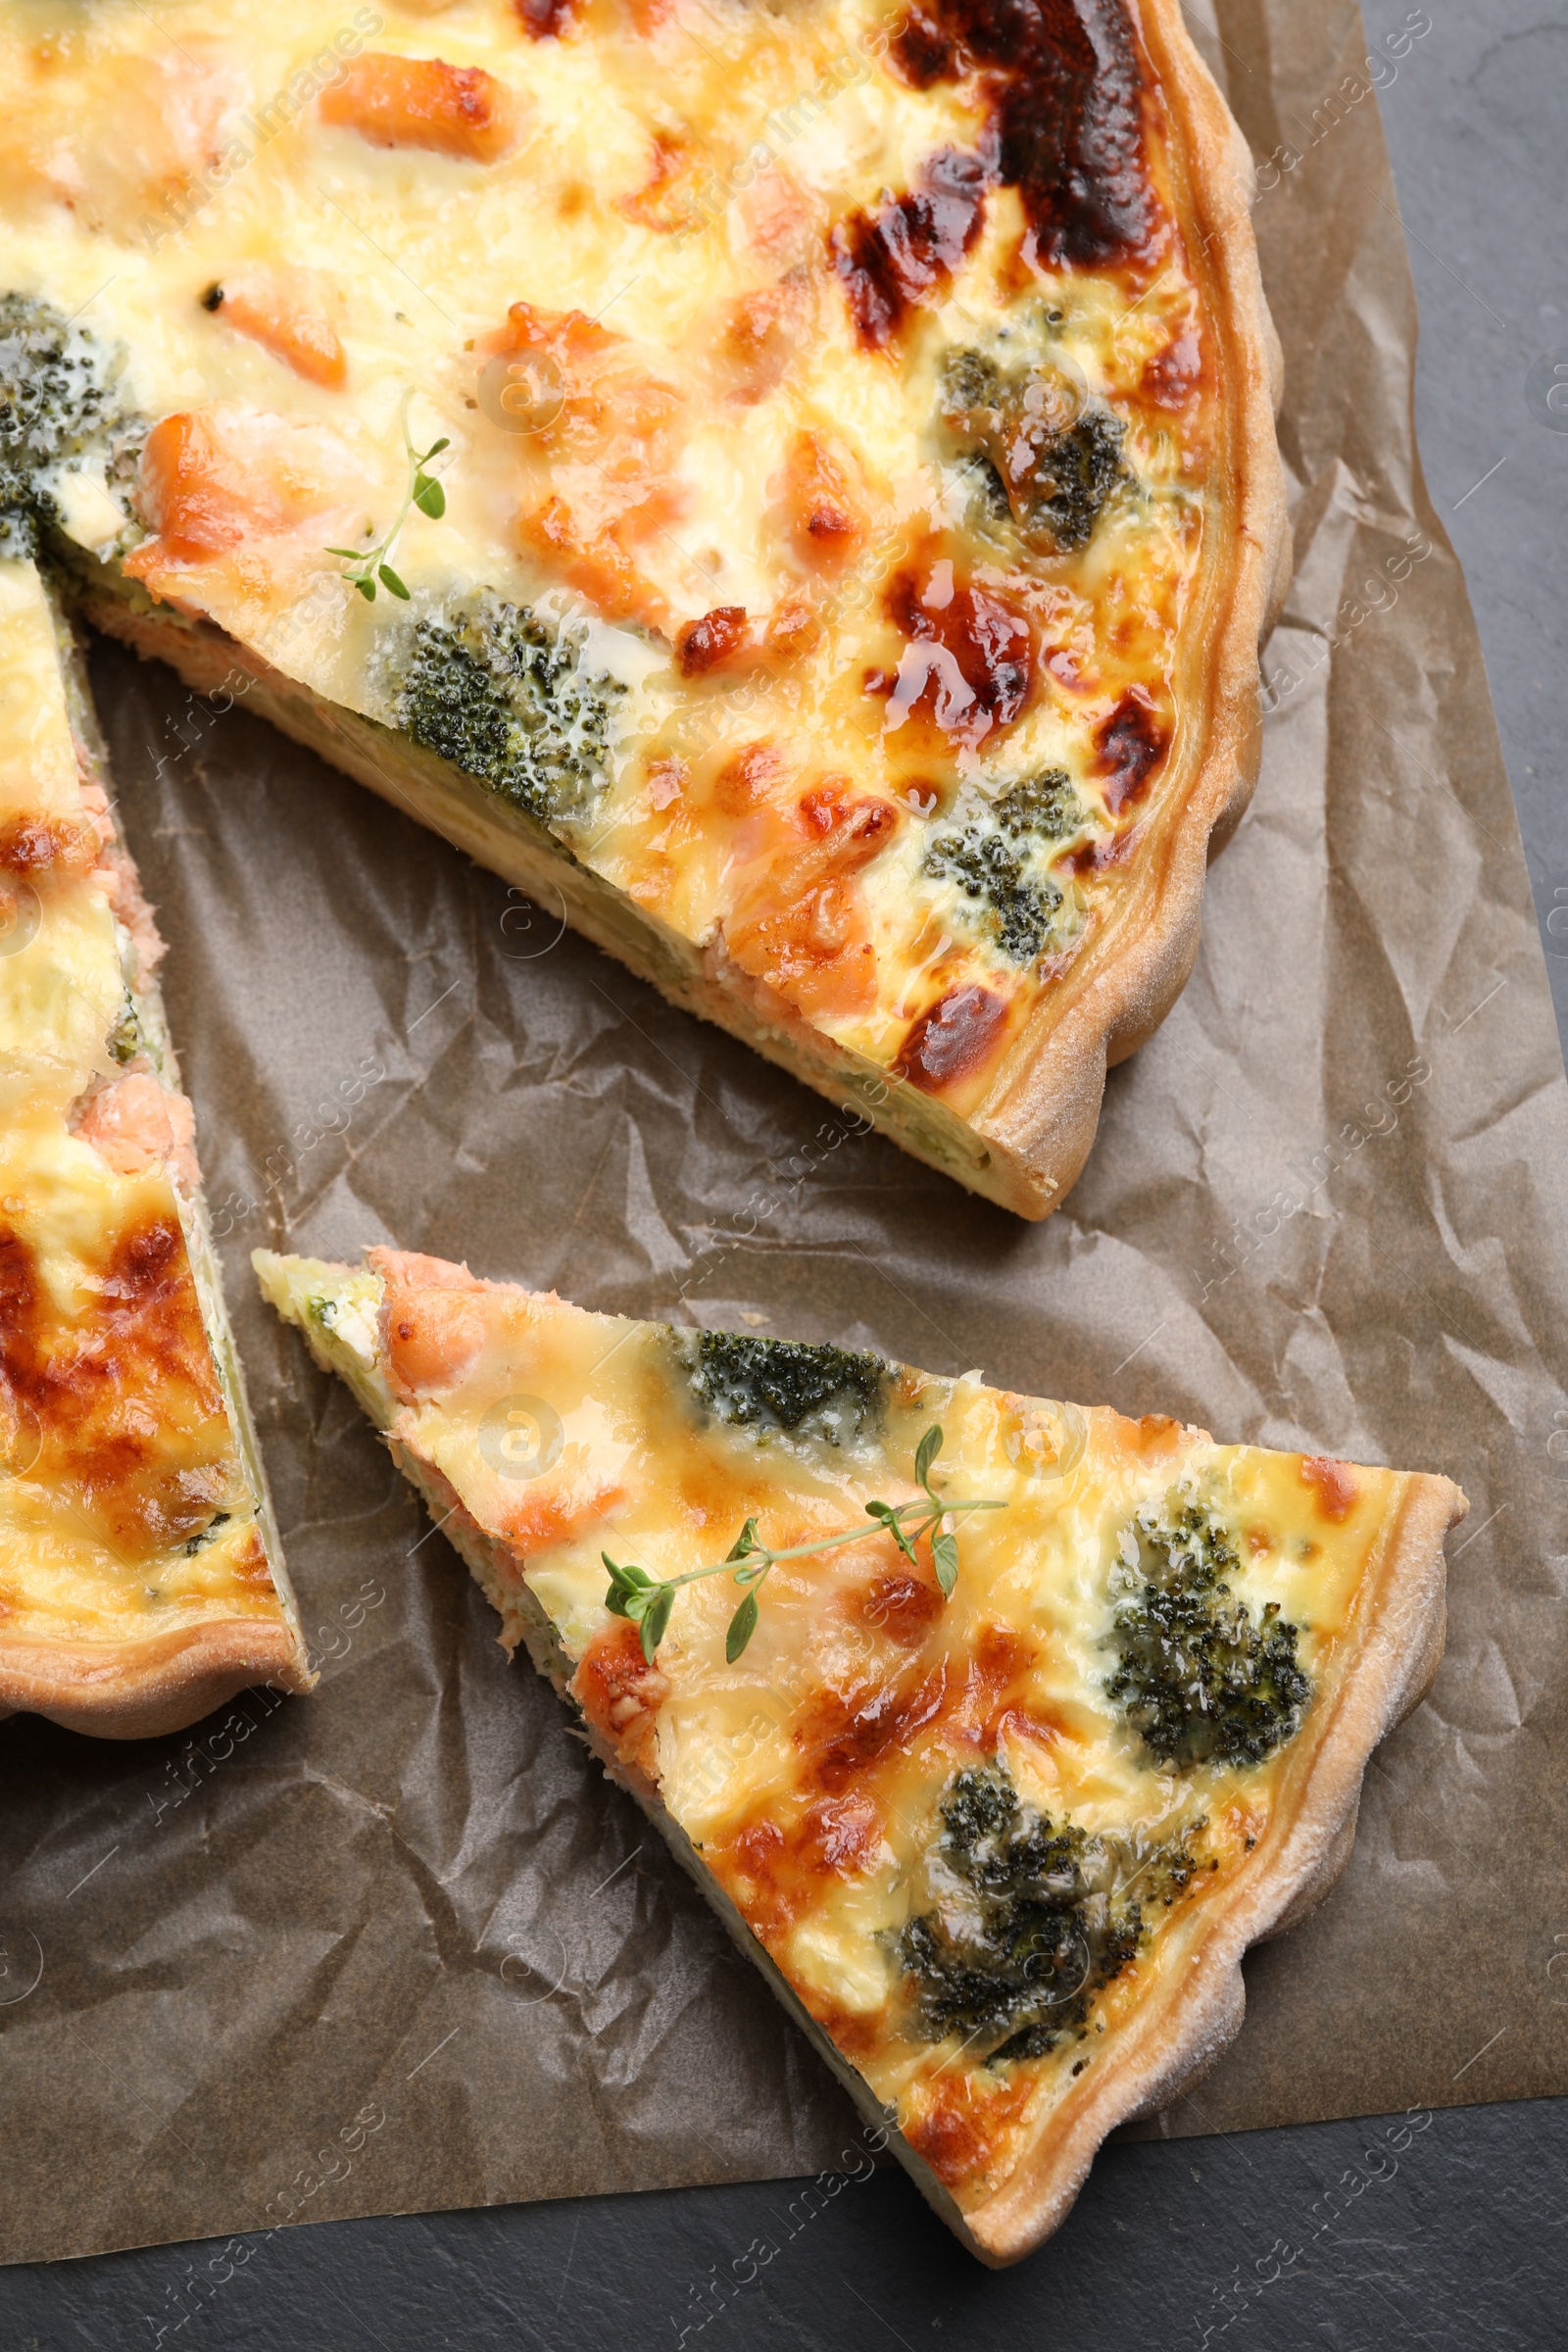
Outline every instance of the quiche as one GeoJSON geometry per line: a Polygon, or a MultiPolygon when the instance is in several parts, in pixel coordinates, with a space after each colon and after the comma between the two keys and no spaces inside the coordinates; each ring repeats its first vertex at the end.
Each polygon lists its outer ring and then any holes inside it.
{"type": "Polygon", "coordinates": [[[392,0],[328,23],[312,0],[181,0],[162,11],[18,0],[2,10],[0,377],[29,392],[32,422],[0,452],[94,622],[270,718],[551,906],[679,1004],[716,1021],[960,1182],[1031,1218],[1057,1206],[1090,1150],[1106,1071],[1159,1023],[1193,964],[1205,861],[1241,816],[1255,767],[1257,651],[1288,558],[1273,413],[1276,362],[1248,216],[1247,152],[1170,0],[392,0]]]}
{"type": "Polygon", "coordinates": [[[504,1645],[522,1643],[566,1699],[609,1774],[630,1791],[944,2219],[988,2263],[1018,2258],[1061,2221],[1108,2129],[1176,2095],[1240,2027],[1245,1946],[1294,1922],[1325,1893],[1346,1860],[1370,1749],[1423,1695],[1443,1647],[1444,1537],[1466,1503],[1448,1480],[1216,1443],[1198,1428],[1038,1400],[843,1349],[602,1316],[420,1255],[375,1249],[361,1268],[257,1253],[263,1290],[355,1393],[501,1615],[504,1645]]]}
{"type": "Polygon", "coordinates": [[[154,973],[163,949],[110,807],[106,769],[74,649],[31,561],[16,552],[0,559],[0,1713],[34,1710],[73,1730],[135,1739],[179,1729],[253,1682],[300,1691],[311,1684],[232,1350],[200,1195],[190,1104],[180,1090],[154,973]]]}

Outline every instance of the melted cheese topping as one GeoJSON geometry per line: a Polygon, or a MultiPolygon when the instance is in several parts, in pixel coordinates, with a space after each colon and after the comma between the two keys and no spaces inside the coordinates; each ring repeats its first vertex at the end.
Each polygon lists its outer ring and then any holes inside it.
{"type": "Polygon", "coordinates": [[[186,0],[167,15],[34,0],[0,21],[0,73],[13,98],[0,155],[9,282],[77,321],[119,368],[122,430],[54,469],[50,490],[66,531],[184,612],[205,615],[323,697],[431,739],[408,691],[424,653],[502,599],[558,631],[606,710],[589,785],[549,801],[550,829],[771,1020],[804,1025],[966,1111],[985,1093],[1010,1039],[1090,944],[1111,942],[1177,761],[1179,638],[1204,626],[1200,559],[1225,480],[1221,364],[1178,224],[1166,113],[1123,0],[1082,0],[1052,54],[1019,64],[981,8],[912,20],[868,0],[820,0],[786,17],[735,0],[470,0],[322,15],[311,0],[186,0]],[[409,514],[393,554],[410,601],[355,595],[330,548],[379,545],[406,502],[408,455],[443,437],[444,515],[409,514]],[[1079,470],[1090,527],[1043,523],[1028,502],[1079,470]],[[1007,793],[1051,780],[1046,823],[1011,824],[1007,793]],[[1054,112],[1082,134],[1053,167],[1037,125],[1054,112]],[[1054,169],[1084,210],[1063,225],[1054,169]]]}
{"type": "Polygon", "coordinates": [[[963,2205],[993,2194],[1111,2034],[1192,1951],[1209,1896],[1259,1867],[1296,1752],[1293,1733],[1255,1761],[1160,1761],[1117,1690],[1117,1613],[1131,1589],[1141,1531],[1189,1509],[1228,1534],[1231,1596],[1256,1626],[1293,1625],[1307,1712],[1328,1706],[1357,1640],[1359,1602],[1410,1485],[1394,1473],[1212,1443],[1200,1430],[1061,1405],[891,1367],[876,1411],[835,1434],[725,1421],[693,1374],[694,1335],[587,1312],[426,1259],[376,1250],[368,1273],[257,1253],[264,1289],[326,1363],[347,1375],[503,1611],[505,1642],[523,1640],[582,1710],[607,1760],[672,1819],[808,2010],[963,2205]],[[920,2013],[909,1930],[942,1893],[942,1811],[963,1773],[1005,1774],[1022,1806],[1115,1857],[1117,1901],[1145,1881],[1130,1947],[1070,2012],[1053,2045],[1007,2061],[920,2013]],[[771,1570],[751,1643],[729,1663],[725,1632],[740,1595],[727,1575],[683,1587],[652,1666],[630,1625],[608,1611],[605,1552],[663,1579],[723,1558],[748,1517],[776,1550],[860,1524],[867,1501],[914,1499],[914,1449],[933,1422],[944,1430],[938,1489],[1006,1506],[958,1520],[959,1578],[945,1606],[925,1546],[912,1566],[884,1532],[771,1570]]]}
{"type": "Polygon", "coordinates": [[[280,1617],[259,1521],[259,1486],[233,1429],[192,1261],[202,1251],[189,1106],[175,1089],[150,966],[157,942],[71,706],[74,689],[39,575],[30,562],[0,561],[0,1645],[122,1643],[217,1619],[280,1617]]]}

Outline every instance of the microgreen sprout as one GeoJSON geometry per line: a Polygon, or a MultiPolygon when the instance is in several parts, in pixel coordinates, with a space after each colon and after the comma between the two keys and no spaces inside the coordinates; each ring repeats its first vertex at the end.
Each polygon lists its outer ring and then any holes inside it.
{"type": "Polygon", "coordinates": [[[910,1562],[918,1564],[915,1544],[930,1533],[932,1563],[945,1598],[954,1592],[958,1570],[957,1539],[944,1523],[952,1514],[1006,1507],[999,1500],[956,1500],[939,1495],[930,1485],[930,1471],[944,1442],[941,1426],[933,1426],[921,1437],[913,1469],[923,1496],[896,1506],[874,1499],[863,1506],[874,1527],[854,1527],[815,1541],[776,1550],[760,1540],[756,1517],[749,1517],[724,1560],[662,1580],[634,1564],[618,1564],[606,1552],[601,1554],[611,1580],[605,1602],[610,1612],[637,1624],[644,1656],[651,1665],[667,1629],[676,1592],[683,1585],[728,1573],[745,1594],[729,1623],[725,1658],[733,1665],[745,1651],[759,1621],[759,1591],[774,1566],[864,1540],[879,1525],[910,1562]]]}
{"type": "Polygon", "coordinates": [[[396,597],[408,602],[410,591],[389,561],[410,512],[416,507],[430,519],[439,519],[446,511],[445,493],[440,480],[425,470],[431,461],[450,446],[449,436],[438,437],[424,453],[415,450],[408,430],[407,414],[410,396],[406,394],[399,415],[410,470],[410,481],[402,508],[388,533],[375,545],[365,551],[331,546],[324,551],[345,560],[346,567],[341,575],[368,602],[375,602],[378,582],[396,597]]]}

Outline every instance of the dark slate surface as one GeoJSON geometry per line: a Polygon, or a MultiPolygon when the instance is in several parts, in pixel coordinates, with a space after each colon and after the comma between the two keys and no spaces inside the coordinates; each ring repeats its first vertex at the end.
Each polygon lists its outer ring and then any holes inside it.
{"type": "MultiPolygon", "coordinates": [[[[1568,2100],[1107,2149],[1067,2226],[1044,2252],[1007,2275],[985,2274],[948,2238],[898,2173],[870,2171],[853,2152],[819,2190],[776,2184],[315,2227],[270,2236],[0,2273],[0,2352],[122,2352],[164,2344],[187,2352],[485,2352],[493,2346],[617,2352],[626,2346],[769,2347],[986,2351],[999,2344],[1204,2347],[1229,2334],[1276,2352],[1311,2347],[1537,2352],[1568,2342],[1568,2100]]],[[[1418,417],[1429,480],[1470,577],[1544,931],[1560,1025],[1568,1029],[1568,801],[1563,794],[1568,670],[1562,648],[1568,559],[1568,389],[1558,423],[1548,403],[1556,355],[1568,366],[1568,203],[1561,132],[1568,118],[1568,15],[1523,0],[1431,0],[1433,26],[1383,102],[1424,318],[1418,417]]],[[[1368,29],[1378,37],[1408,19],[1402,0],[1369,0],[1368,29]]],[[[1506,1921],[1476,1922],[1477,1965],[1506,1921]]]]}

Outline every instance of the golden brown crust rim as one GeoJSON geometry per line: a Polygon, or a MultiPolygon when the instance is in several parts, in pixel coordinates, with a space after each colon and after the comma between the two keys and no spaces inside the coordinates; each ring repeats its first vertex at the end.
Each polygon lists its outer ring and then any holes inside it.
{"type": "Polygon", "coordinates": [[[1001,2190],[966,2214],[927,2176],[919,2183],[979,2258],[996,2268],[1016,2260],[1042,2242],[1064,2219],[1103,2139],[1117,2125],[1165,2106],[1205,2073],[1238,2032],[1246,2009],[1241,1960],[1248,1947],[1296,1924],[1331,1890],[1350,1851],[1365,1766],[1375,1746],[1424,1696],[1441,1654],[1446,1576],[1444,1537],[1469,1507],[1460,1490],[1446,1478],[1412,1474],[1360,1592],[1349,1639],[1354,1643],[1325,1706],[1309,1715],[1281,1782],[1268,1829],[1247,1872],[1228,1892],[1198,1907],[1162,1977],[1100,2062],[1090,2068],[1001,2190]]]}
{"type": "Polygon", "coordinates": [[[245,1688],[264,1683],[295,1694],[307,1691],[315,1682],[293,1632],[281,1621],[235,1619],[200,1625],[142,1640],[109,1643],[10,1642],[0,1646],[0,1714],[33,1711],[68,1729],[104,1738],[129,1740],[159,1737],[191,1725],[245,1688]]]}
{"type": "Polygon", "coordinates": [[[1182,648],[1184,728],[1196,730],[1183,757],[1190,780],[1142,854],[1154,863],[1148,887],[1120,912],[1115,952],[1097,963],[1063,1011],[1047,1001],[1026,1029],[972,1122],[1008,1171],[1005,1204],[1035,1219],[1057,1207],[1086,1161],[1097,1131],[1106,1068],[1128,1056],[1155,1031],[1182,991],[1197,956],[1205,867],[1234,832],[1251,797],[1260,756],[1259,653],[1289,582],[1291,539],[1274,418],[1281,385],[1281,353],[1264,295],[1250,215],[1253,166],[1246,142],[1187,32],[1178,0],[1138,0],[1139,27],[1170,116],[1178,173],[1178,213],[1222,351],[1230,494],[1223,541],[1205,553],[1208,625],[1186,624],[1182,648]]]}

